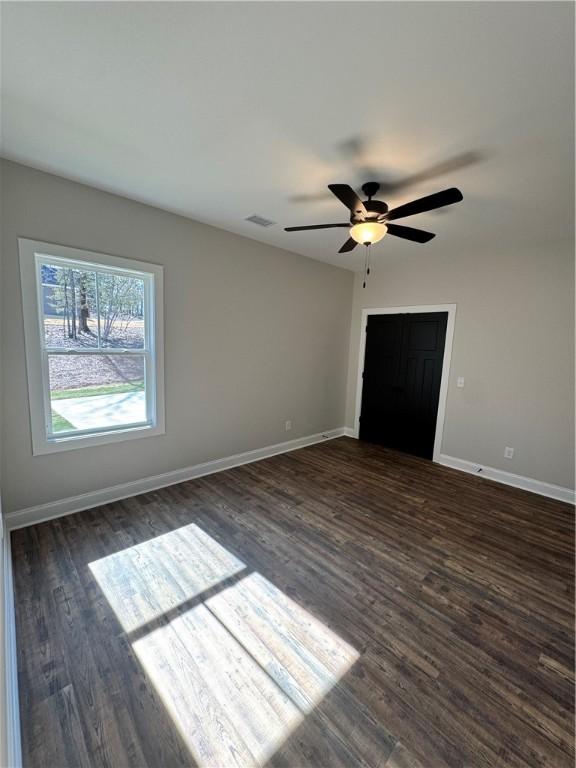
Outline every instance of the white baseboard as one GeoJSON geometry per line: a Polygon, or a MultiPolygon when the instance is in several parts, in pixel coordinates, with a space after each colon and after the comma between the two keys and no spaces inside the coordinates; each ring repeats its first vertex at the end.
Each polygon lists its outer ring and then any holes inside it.
{"type": "MultiPolygon", "coordinates": [[[[434,462],[452,468],[525,490],[574,505],[575,501],[575,490],[547,483],[530,478],[465,460],[444,454],[440,454],[438,458],[434,457],[434,462]]],[[[342,433],[348,437],[358,439],[359,435],[357,429],[345,427],[342,433]]]]}
{"type": "Polygon", "coordinates": [[[43,504],[6,513],[5,519],[8,530],[13,530],[123,499],[235,467],[339,437],[344,436],[345,432],[343,427],[250,451],[153,476],[87,493],[43,504]]]}
{"type": "Polygon", "coordinates": [[[439,464],[508,485],[571,504],[575,504],[575,491],[570,489],[540,481],[530,478],[447,455],[442,453],[438,460],[439,464]]]}
{"type": "Polygon", "coordinates": [[[18,683],[15,615],[10,537],[10,532],[5,531],[2,543],[3,547],[4,611],[4,644],[5,654],[4,663],[5,705],[5,741],[4,745],[6,764],[9,768],[20,768],[22,763],[18,683]]]}

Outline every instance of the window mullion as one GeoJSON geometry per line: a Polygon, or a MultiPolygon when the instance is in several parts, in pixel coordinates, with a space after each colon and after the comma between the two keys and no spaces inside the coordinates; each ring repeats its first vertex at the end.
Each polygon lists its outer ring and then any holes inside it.
{"type": "Polygon", "coordinates": [[[101,326],[100,315],[99,292],[99,274],[97,271],[95,274],[96,300],[97,325],[98,333],[98,349],[102,348],[101,347],[101,326]]]}
{"type": "Polygon", "coordinates": [[[96,356],[100,355],[105,356],[131,356],[147,354],[150,351],[145,348],[119,348],[115,347],[105,348],[107,347],[97,348],[83,347],[73,349],[62,347],[44,347],[45,351],[49,354],[67,356],[71,357],[76,356],[96,356]]]}
{"type": "Polygon", "coordinates": [[[51,396],[50,389],[49,362],[49,354],[45,349],[41,349],[41,373],[42,389],[44,405],[44,419],[47,437],[49,437],[53,434],[52,421],[51,396]]]}
{"type": "Polygon", "coordinates": [[[154,405],[155,401],[155,393],[152,358],[150,354],[147,351],[144,356],[144,373],[145,395],[146,417],[149,422],[155,422],[155,409],[154,405]]]}

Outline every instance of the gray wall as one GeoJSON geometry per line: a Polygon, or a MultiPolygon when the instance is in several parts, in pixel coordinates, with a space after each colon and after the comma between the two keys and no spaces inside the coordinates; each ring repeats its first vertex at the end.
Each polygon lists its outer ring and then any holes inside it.
{"type": "Polygon", "coordinates": [[[362,308],[457,303],[457,310],[442,450],[445,454],[561,486],[574,489],[574,241],[516,246],[498,249],[496,244],[484,250],[450,248],[440,236],[425,247],[398,245],[386,237],[386,250],[374,248],[375,265],[365,290],[359,277],[355,282],[346,424],[353,428],[362,308]],[[513,460],[503,458],[504,446],[515,447],[513,460]],[[456,377],[465,376],[465,388],[456,388],[456,377]]]}
{"type": "Polygon", "coordinates": [[[452,251],[440,237],[422,249],[385,240],[386,249],[375,249],[374,268],[366,289],[348,272],[122,198],[5,161],[2,174],[3,412],[3,472],[4,511],[10,511],[133,480],[347,424],[353,428],[361,308],[450,303],[458,304],[442,453],[567,487],[574,488],[574,245],[572,241],[452,251]],[[17,247],[18,235],[163,264],[165,268],[166,435],[32,458],[30,437],[17,247]],[[502,457],[506,445],[516,448],[512,461],[502,457]],[[466,376],[465,389],[455,388],[456,376],[466,376]],[[293,430],[286,434],[283,422],[293,421],[293,430]]]}
{"type": "Polygon", "coordinates": [[[16,510],[342,426],[344,422],[353,274],[342,270],[138,203],[6,161],[2,179],[3,333],[2,354],[3,394],[3,443],[4,512],[16,510]],[[162,264],[165,270],[165,343],[166,435],[42,456],[32,457],[27,394],[22,310],[16,237],[20,236],[162,264]],[[285,432],[284,423],[292,419],[293,431],[285,432]]]}

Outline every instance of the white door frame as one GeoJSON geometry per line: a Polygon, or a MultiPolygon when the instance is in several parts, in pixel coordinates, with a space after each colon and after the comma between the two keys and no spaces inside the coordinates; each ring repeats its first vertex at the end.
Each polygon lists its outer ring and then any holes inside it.
{"type": "Polygon", "coordinates": [[[354,431],[354,437],[358,438],[363,386],[362,376],[364,368],[366,340],[366,328],[369,315],[444,312],[448,313],[442,370],[433,453],[433,462],[439,462],[440,458],[446,406],[452,349],[457,304],[442,304],[440,305],[401,306],[381,308],[366,308],[362,310],[356,392],[354,431]]]}

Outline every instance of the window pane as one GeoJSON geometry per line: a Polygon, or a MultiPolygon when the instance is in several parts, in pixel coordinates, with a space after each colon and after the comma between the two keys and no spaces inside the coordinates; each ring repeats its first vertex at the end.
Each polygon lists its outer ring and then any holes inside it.
{"type": "Polygon", "coordinates": [[[73,432],[77,430],[90,430],[119,427],[125,424],[146,423],[145,367],[145,355],[69,355],[49,354],[49,378],[53,433],[73,432]]]}
{"type": "Polygon", "coordinates": [[[98,335],[96,301],[96,277],[94,272],[48,264],[41,264],[42,311],[45,342],[47,346],[76,349],[86,347],[98,347],[98,335]]]}
{"type": "Polygon", "coordinates": [[[97,273],[100,316],[101,347],[131,348],[144,349],[144,281],[140,278],[113,274],[97,273]]]}

